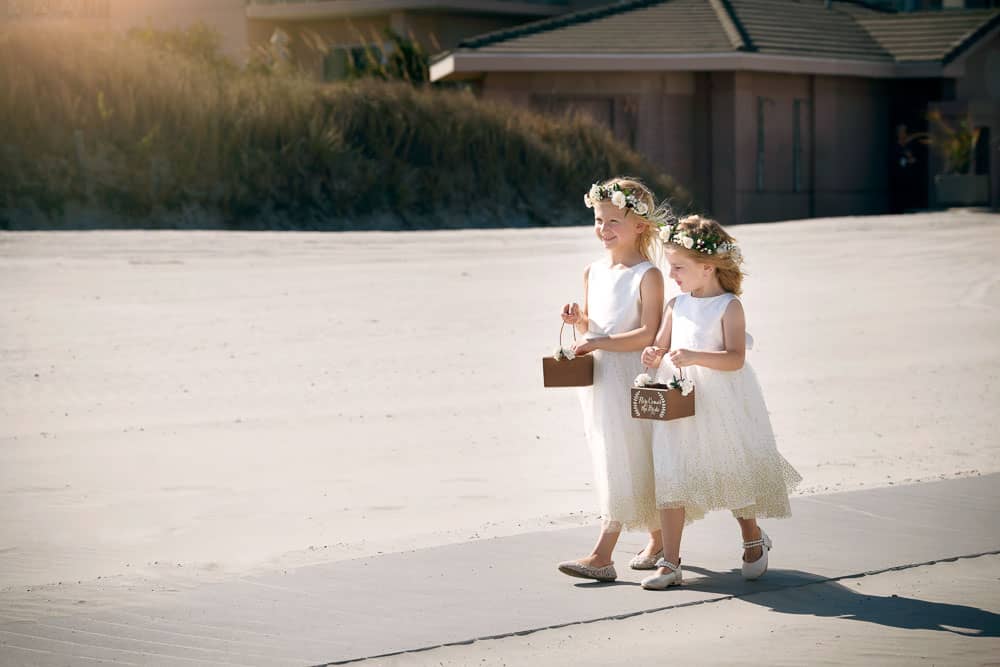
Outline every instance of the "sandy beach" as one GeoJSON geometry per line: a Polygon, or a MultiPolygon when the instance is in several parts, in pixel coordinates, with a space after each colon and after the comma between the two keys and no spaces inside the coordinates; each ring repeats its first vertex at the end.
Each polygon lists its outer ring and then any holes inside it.
{"type": "MultiPolygon", "coordinates": [[[[573,391],[542,389],[539,359],[555,346],[562,303],[580,298],[582,268],[601,252],[588,227],[533,230],[390,233],[57,232],[0,234],[0,605],[6,618],[26,619],[77,608],[80,598],[97,607],[255,572],[593,522],[595,504],[577,400],[573,391]]],[[[1000,402],[1000,280],[994,270],[1000,215],[954,212],[893,217],[849,218],[744,226],[734,229],[748,259],[745,304],[756,347],[750,356],[763,384],[782,453],[804,476],[801,495],[1000,472],[996,409],[1000,402]]]]}

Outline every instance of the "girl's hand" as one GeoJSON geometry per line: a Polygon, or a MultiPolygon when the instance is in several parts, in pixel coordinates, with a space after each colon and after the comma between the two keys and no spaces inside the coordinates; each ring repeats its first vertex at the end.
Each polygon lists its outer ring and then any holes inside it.
{"type": "Polygon", "coordinates": [[[664,348],[653,346],[648,346],[642,351],[641,360],[644,366],[650,368],[657,368],[660,366],[663,357],[667,350],[664,348]]]}
{"type": "Polygon", "coordinates": [[[574,353],[578,355],[588,353],[600,349],[598,343],[600,339],[589,339],[575,342],[572,348],[574,353]]]}
{"type": "Polygon", "coordinates": [[[678,349],[669,353],[670,359],[672,363],[675,367],[680,368],[688,366],[697,365],[697,352],[685,349],[678,349]]]}
{"type": "Polygon", "coordinates": [[[580,319],[580,309],[578,304],[574,302],[574,303],[564,305],[561,316],[564,323],[574,325],[578,323],[580,319]]]}

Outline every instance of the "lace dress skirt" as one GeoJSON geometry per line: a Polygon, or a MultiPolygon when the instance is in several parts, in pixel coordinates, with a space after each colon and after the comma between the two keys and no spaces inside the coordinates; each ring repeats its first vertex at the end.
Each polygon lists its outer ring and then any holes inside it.
{"type": "Polygon", "coordinates": [[[579,389],[579,393],[601,515],[605,525],[619,524],[627,530],[659,530],[659,522],[655,499],[650,421],[633,419],[630,414],[630,389],[635,377],[643,370],[638,353],[623,353],[598,350],[595,354],[594,386],[579,389]]]}
{"type": "MultiPolygon", "coordinates": [[[[802,478],[778,451],[761,388],[752,367],[747,364],[738,371],[718,371],[698,366],[687,367],[684,372],[695,381],[696,414],[692,417],[653,424],[653,450],[657,508],[685,508],[687,523],[702,518],[709,510],[730,509],[737,518],[790,517],[789,494],[802,478]]],[[[668,377],[672,371],[667,363],[657,376],[668,377]]]]}

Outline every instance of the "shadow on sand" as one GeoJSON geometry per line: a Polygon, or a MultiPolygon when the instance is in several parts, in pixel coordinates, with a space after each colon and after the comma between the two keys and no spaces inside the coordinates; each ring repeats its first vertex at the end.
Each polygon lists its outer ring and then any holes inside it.
{"type": "Polygon", "coordinates": [[[769,608],[776,612],[790,614],[805,614],[821,617],[835,617],[868,622],[894,628],[936,630],[971,637],[1000,637],[1000,615],[979,608],[956,604],[942,603],[894,595],[888,596],[868,595],[851,589],[849,579],[843,582],[829,581],[817,575],[796,570],[769,570],[767,576],[756,582],[745,582],[737,571],[717,572],[697,567],[686,567],[685,571],[704,575],[684,585],[693,590],[736,596],[746,602],[769,608]]]}

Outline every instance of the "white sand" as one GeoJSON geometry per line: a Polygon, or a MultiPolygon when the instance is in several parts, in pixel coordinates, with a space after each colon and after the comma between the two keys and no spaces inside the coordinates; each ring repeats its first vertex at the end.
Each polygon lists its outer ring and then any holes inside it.
{"type": "MultiPolygon", "coordinates": [[[[595,503],[575,392],[541,388],[539,359],[555,345],[562,302],[579,298],[581,269],[601,251],[586,227],[574,229],[360,234],[144,232],[1,233],[0,250],[0,608],[19,617],[72,604],[84,588],[89,600],[117,600],[123,591],[182,586],[239,573],[592,521],[595,503]]],[[[803,494],[1000,471],[995,407],[1000,404],[1000,278],[995,271],[1000,215],[954,213],[890,218],[860,218],[747,226],[736,229],[749,260],[746,305],[757,348],[751,359],[761,376],[783,453],[804,476],[803,494]]]]}

